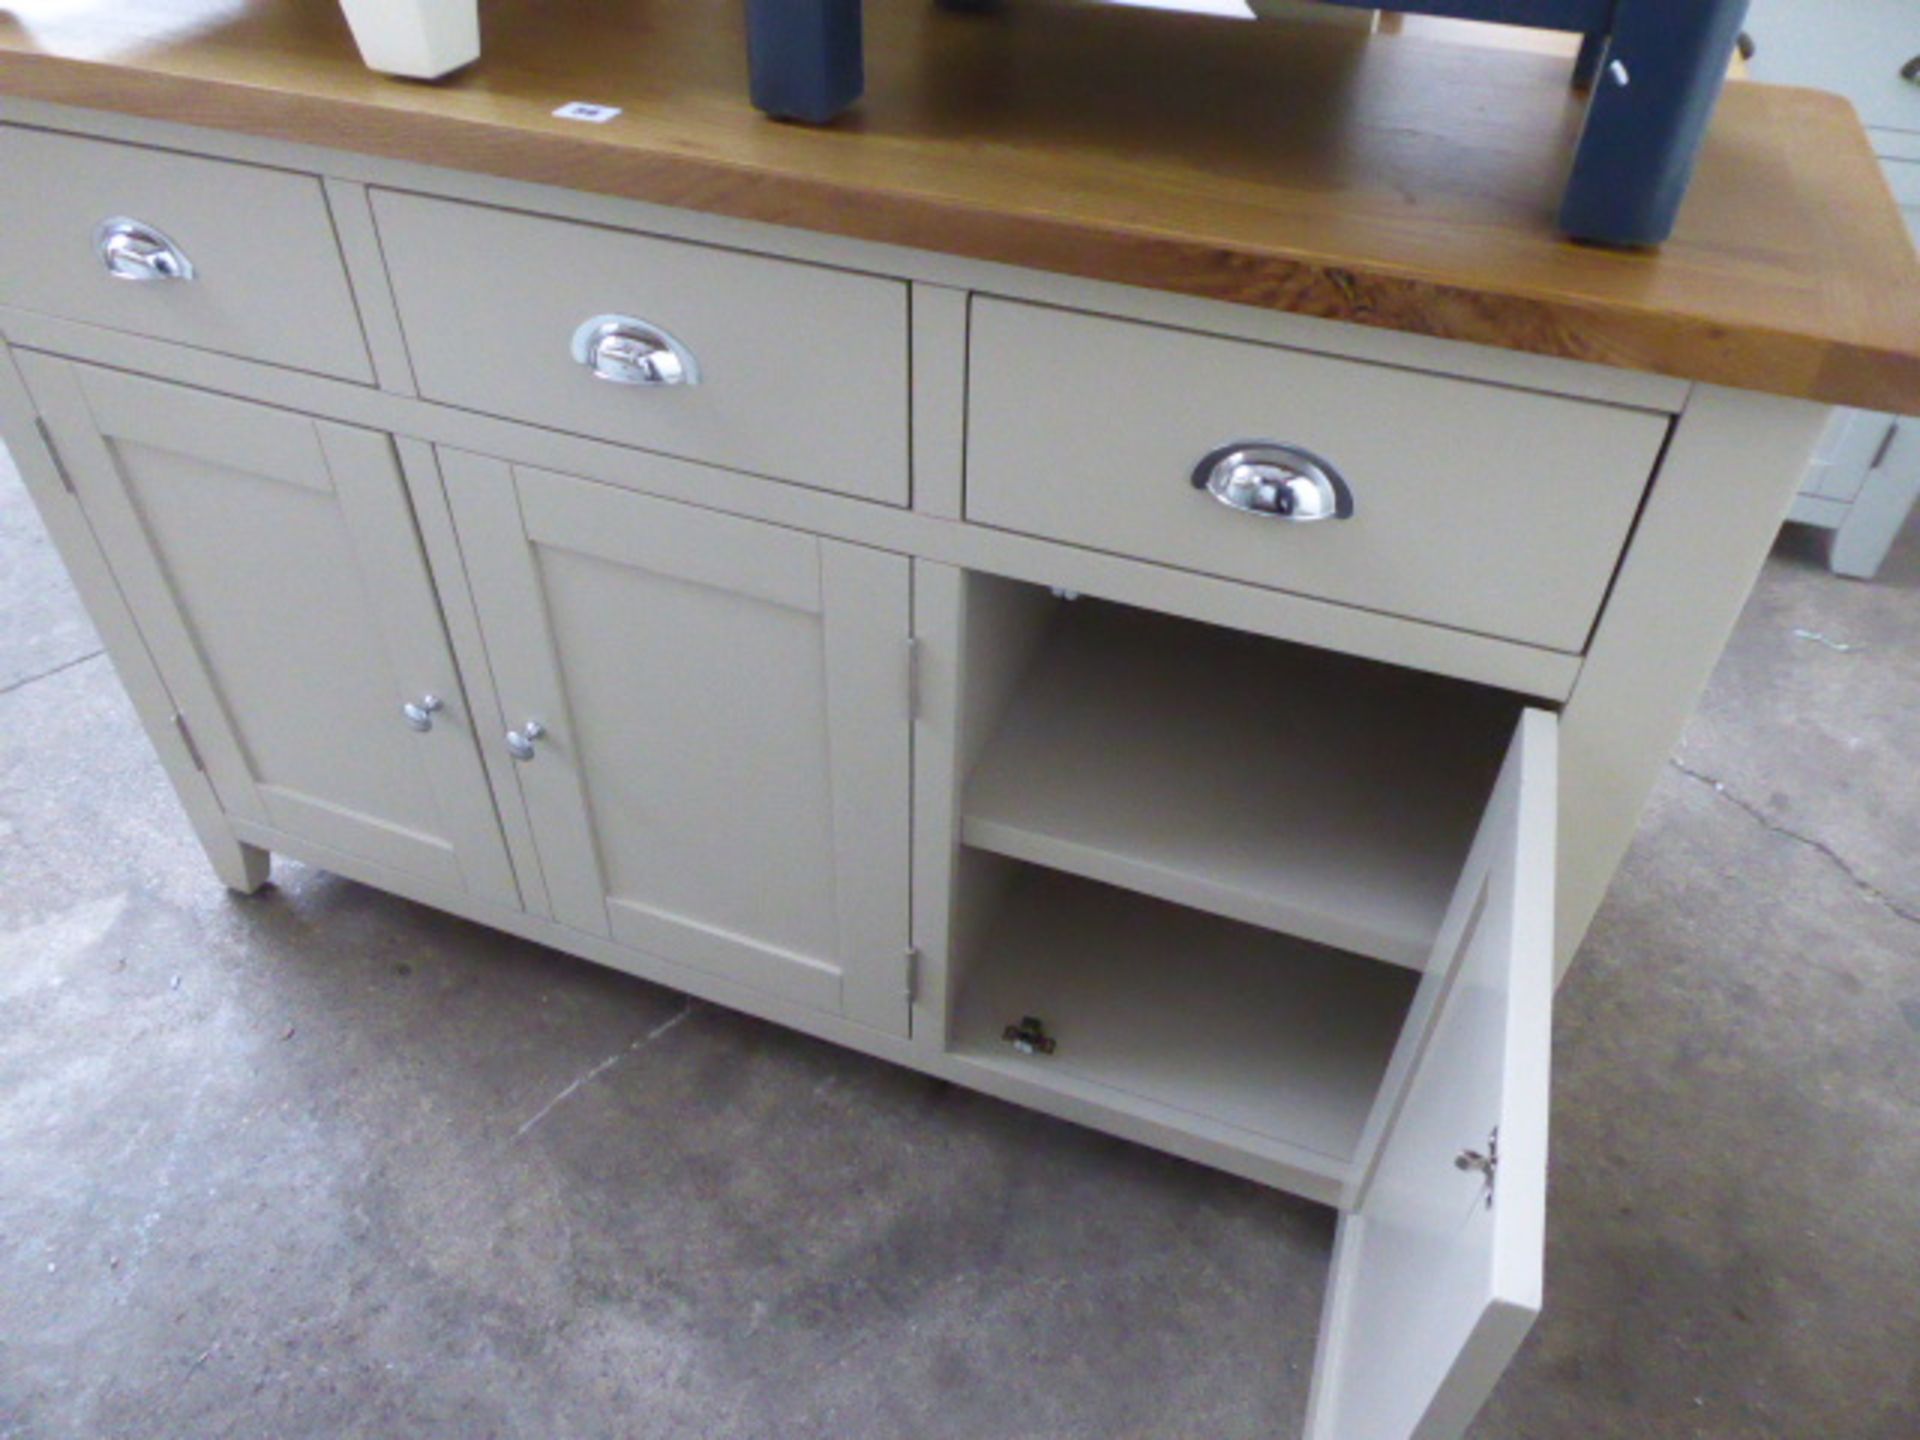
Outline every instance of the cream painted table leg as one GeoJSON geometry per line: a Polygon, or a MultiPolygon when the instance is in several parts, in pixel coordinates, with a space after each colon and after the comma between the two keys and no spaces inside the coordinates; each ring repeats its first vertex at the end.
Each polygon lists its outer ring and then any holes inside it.
{"type": "Polygon", "coordinates": [[[169,778],[211,866],[223,884],[239,894],[252,894],[268,882],[271,858],[269,851],[237,839],[177,720],[178,713],[78,501],[65,486],[60,465],[38,428],[36,411],[9,349],[0,348],[0,420],[17,466],[169,778]]]}
{"type": "Polygon", "coordinates": [[[476,60],[481,52],[477,0],[340,0],[364,61],[371,68],[388,73],[424,79],[439,78],[476,60]]]}

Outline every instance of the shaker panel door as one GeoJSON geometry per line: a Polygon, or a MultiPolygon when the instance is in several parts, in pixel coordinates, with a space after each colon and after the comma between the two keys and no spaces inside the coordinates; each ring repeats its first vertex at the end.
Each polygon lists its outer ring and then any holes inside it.
{"type": "Polygon", "coordinates": [[[443,468],[508,729],[506,735],[558,921],[680,965],[893,1033],[906,1033],[909,562],[900,557],[470,454],[442,452],[443,468]]]}
{"type": "Polygon", "coordinates": [[[124,374],[23,354],[21,364],[79,495],[159,664],[196,750],[224,806],[234,816],[342,854],[511,906],[520,902],[391,438],[387,435],[124,374]]]}
{"type": "Polygon", "coordinates": [[[1360,1145],[1338,1235],[1308,1423],[1308,1440],[1458,1440],[1486,1399],[1539,1312],[1542,1298],[1553,954],[1556,721],[1544,711],[1524,714],[1360,1145]]]}

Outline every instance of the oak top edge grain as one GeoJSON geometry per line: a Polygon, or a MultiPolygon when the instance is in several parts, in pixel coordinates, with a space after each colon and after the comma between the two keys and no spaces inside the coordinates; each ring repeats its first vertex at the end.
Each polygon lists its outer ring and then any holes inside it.
{"type": "Polygon", "coordinates": [[[1732,82],[1719,108],[1675,236],[1657,252],[1614,251],[1564,242],[1552,226],[1581,115],[1562,58],[1424,39],[1023,0],[996,18],[949,15],[925,0],[868,0],[868,95],[855,112],[828,128],[773,124],[748,106],[739,0],[493,0],[484,8],[485,56],[470,71],[429,86],[366,72],[333,0],[17,0],[0,11],[0,94],[371,154],[1162,290],[1863,408],[1920,413],[1920,262],[1851,107],[1818,92],[1732,82]],[[622,107],[605,126],[557,120],[550,111],[570,99],[622,107]]]}

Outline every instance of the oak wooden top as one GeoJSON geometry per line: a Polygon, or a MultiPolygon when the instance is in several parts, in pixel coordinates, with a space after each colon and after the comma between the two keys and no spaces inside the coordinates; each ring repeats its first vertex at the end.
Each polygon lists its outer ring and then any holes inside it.
{"type": "Polygon", "coordinates": [[[431,86],[366,72],[333,0],[12,0],[0,7],[0,93],[300,141],[1231,301],[1868,408],[1920,413],[1920,262],[1850,107],[1814,92],[1733,82],[1720,106],[1675,237],[1656,254],[1570,245],[1552,227],[1581,112],[1560,58],[1398,36],[1019,0],[998,18],[951,16],[924,0],[868,0],[868,96],[854,114],[824,129],[769,123],[747,104],[740,0],[490,0],[484,14],[486,55],[470,72],[431,86]],[[597,127],[552,118],[569,99],[621,106],[625,114],[597,127]]]}

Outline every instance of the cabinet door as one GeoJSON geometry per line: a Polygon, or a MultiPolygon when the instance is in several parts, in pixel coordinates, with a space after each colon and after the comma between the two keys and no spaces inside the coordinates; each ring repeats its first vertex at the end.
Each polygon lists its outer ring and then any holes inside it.
{"type": "Polygon", "coordinates": [[[445,451],[442,467],[503,709],[515,731],[516,771],[558,921],[767,994],[905,1034],[909,800],[909,564],[904,558],[489,459],[445,451]],[[528,748],[526,722],[541,727],[528,748]]]}
{"type": "Polygon", "coordinates": [[[1542,1287],[1553,951],[1556,721],[1541,711],[1524,714],[1363,1138],[1338,1235],[1308,1425],[1309,1440],[1448,1440],[1463,1434],[1539,1312],[1542,1287]]]}
{"type": "Polygon", "coordinates": [[[514,906],[519,899],[392,442],[387,436],[264,406],[32,355],[20,361],[79,495],[181,712],[217,795],[230,815],[355,859],[514,906]],[[441,701],[425,732],[411,726],[401,707],[431,695],[441,701]]]}

